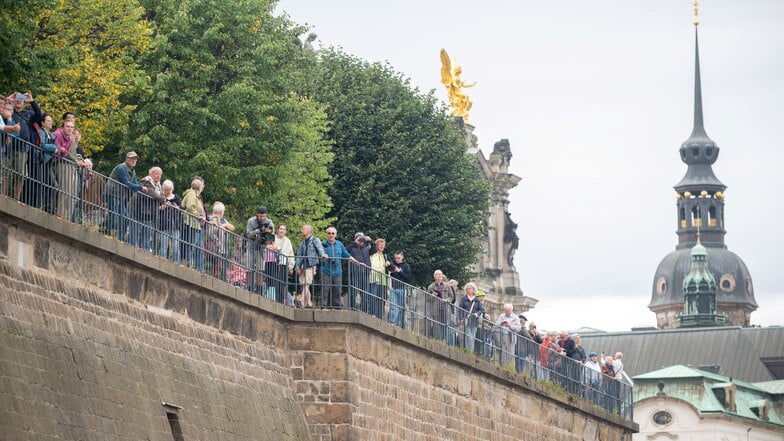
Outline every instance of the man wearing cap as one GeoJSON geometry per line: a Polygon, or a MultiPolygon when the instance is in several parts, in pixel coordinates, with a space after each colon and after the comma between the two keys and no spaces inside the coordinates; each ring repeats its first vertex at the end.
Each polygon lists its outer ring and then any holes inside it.
{"type": "MultiPolygon", "coordinates": [[[[251,291],[257,291],[261,283],[261,279],[264,268],[265,252],[269,245],[274,245],[274,223],[267,216],[267,208],[261,205],[257,210],[256,215],[248,219],[245,232],[248,253],[251,257],[251,263],[250,267],[253,274],[250,278],[249,282],[251,291]]],[[[274,259],[277,258],[273,256],[268,256],[274,259]]]]}
{"type": "Polygon", "coordinates": [[[524,314],[519,314],[520,326],[520,331],[519,331],[516,345],[517,363],[517,371],[522,372],[525,366],[525,358],[527,353],[532,353],[536,348],[535,344],[532,340],[532,336],[530,332],[527,328],[527,319],[524,314]]]}
{"type": "Polygon", "coordinates": [[[475,353],[480,356],[486,357],[489,350],[487,343],[487,337],[488,335],[492,336],[491,330],[487,330],[488,320],[487,322],[488,316],[483,305],[486,293],[480,290],[476,292],[476,297],[478,300],[480,305],[482,305],[482,313],[477,317],[478,321],[478,325],[476,335],[475,353]]]}
{"type": "Polygon", "coordinates": [[[598,390],[600,385],[601,371],[601,367],[597,359],[598,354],[595,352],[590,352],[588,355],[588,359],[585,363],[586,385],[590,387],[587,395],[593,402],[598,402],[598,390]]]}
{"type": "Polygon", "coordinates": [[[110,214],[109,224],[111,229],[114,229],[117,239],[129,242],[128,230],[130,213],[127,207],[127,204],[132,194],[138,191],[146,192],[146,189],[139,183],[134,169],[138,161],[138,155],[133,150],[125,154],[125,161],[117,165],[112,171],[109,177],[109,181],[106,185],[104,199],[109,206],[110,214]]]}

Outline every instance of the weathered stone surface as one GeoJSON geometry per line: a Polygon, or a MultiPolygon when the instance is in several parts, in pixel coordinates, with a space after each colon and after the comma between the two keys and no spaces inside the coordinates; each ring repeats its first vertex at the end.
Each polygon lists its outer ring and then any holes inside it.
{"type": "Polygon", "coordinates": [[[351,405],[344,403],[336,403],[332,404],[326,403],[312,403],[303,406],[305,415],[311,424],[325,423],[344,424],[351,422],[351,405]]]}
{"type": "Polygon", "coordinates": [[[75,240],[88,237],[80,230],[69,237],[69,225],[56,224],[56,230],[44,231],[43,213],[12,208],[37,226],[9,214],[7,201],[0,199],[0,439],[77,439],[91,441],[110,439],[172,439],[163,401],[181,407],[178,417],[186,439],[247,440],[486,440],[544,439],[562,441],[629,441],[636,426],[579,401],[440,344],[412,335],[362,314],[340,311],[294,311],[214,282],[203,284],[202,275],[160,259],[133,259],[134,249],[103,236],[82,244],[75,240]],[[47,252],[37,239],[46,236],[47,252]]]}
{"type": "Polygon", "coordinates": [[[289,348],[295,350],[312,350],[317,347],[319,351],[326,352],[344,352],[346,349],[346,328],[325,328],[324,326],[314,327],[303,327],[295,327],[290,329],[288,335],[289,348]]]}
{"type": "Polygon", "coordinates": [[[345,354],[340,354],[313,352],[306,352],[304,355],[304,370],[303,374],[305,379],[314,380],[347,380],[347,358],[345,354]]]}

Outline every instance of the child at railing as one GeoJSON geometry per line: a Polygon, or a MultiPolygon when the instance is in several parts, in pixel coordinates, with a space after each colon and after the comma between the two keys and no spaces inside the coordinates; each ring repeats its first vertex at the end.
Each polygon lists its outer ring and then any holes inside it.
{"type": "Polygon", "coordinates": [[[246,288],[247,286],[246,269],[243,265],[243,255],[242,251],[237,251],[233,255],[229,266],[226,273],[226,278],[227,282],[239,287],[246,288]]]}

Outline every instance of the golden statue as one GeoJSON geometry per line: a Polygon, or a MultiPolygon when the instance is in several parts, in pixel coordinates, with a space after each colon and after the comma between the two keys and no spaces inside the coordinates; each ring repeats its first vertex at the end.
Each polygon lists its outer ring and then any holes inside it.
{"type": "Polygon", "coordinates": [[[463,121],[468,122],[468,111],[472,108],[472,103],[468,96],[460,89],[473,87],[476,83],[466,84],[460,77],[462,70],[447,53],[445,49],[441,49],[440,55],[442,64],[441,73],[441,81],[446,87],[452,109],[452,115],[456,117],[462,117],[463,121]]]}

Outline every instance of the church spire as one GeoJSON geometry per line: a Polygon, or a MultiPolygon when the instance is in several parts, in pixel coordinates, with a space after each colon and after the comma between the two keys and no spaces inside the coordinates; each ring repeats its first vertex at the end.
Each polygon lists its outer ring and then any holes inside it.
{"type": "Polygon", "coordinates": [[[715,175],[711,166],[718,159],[719,147],[707,135],[704,123],[698,33],[698,3],[694,1],[695,50],[694,87],[694,105],[693,128],[690,136],[680,147],[680,159],[689,166],[685,175],[675,188],[678,200],[679,226],[679,247],[691,248],[696,242],[697,229],[702,227],[706,246],[723,246],[724,229],[723,224],[723,202],[725,186],[715,175]]]}
{"type": "MultiPolygon", "coordinates": [[[[694,109],[693,130],[690,139],[699,138],[710,140],[705,131],[704,125],[702,103],[700,64],[699,53],[698,30],[697,24],[695,27],[695,68],[694,91],[694,109]]],[[[698,24],[698,22],[695,18],[695,23],[698,24]]]]}
{"type": "Polygon", "coordinates": [[[656,314],[658,327],[663,329],[675,327],[716,326],[727,324],[734,326],[749,326],[751,313],[759,307],[754,299],[752,280],[747,267],[740,257],[728,250],[724,242],[724,191],[726,187],[714,175],[712,167],[718,156],[719,148],[706,134],[704,124],[699,51],[697,29],[699,22],[697,18],[698,4],[694,1],[695,47],[694,86],[694,126],[691,134],[679,149],[681,160],[688,166],[684,178],[675,186],[677,203],[677,229],[678,243],[675,250],[666,255],[656,270],[649,309],[656,314]]]}

